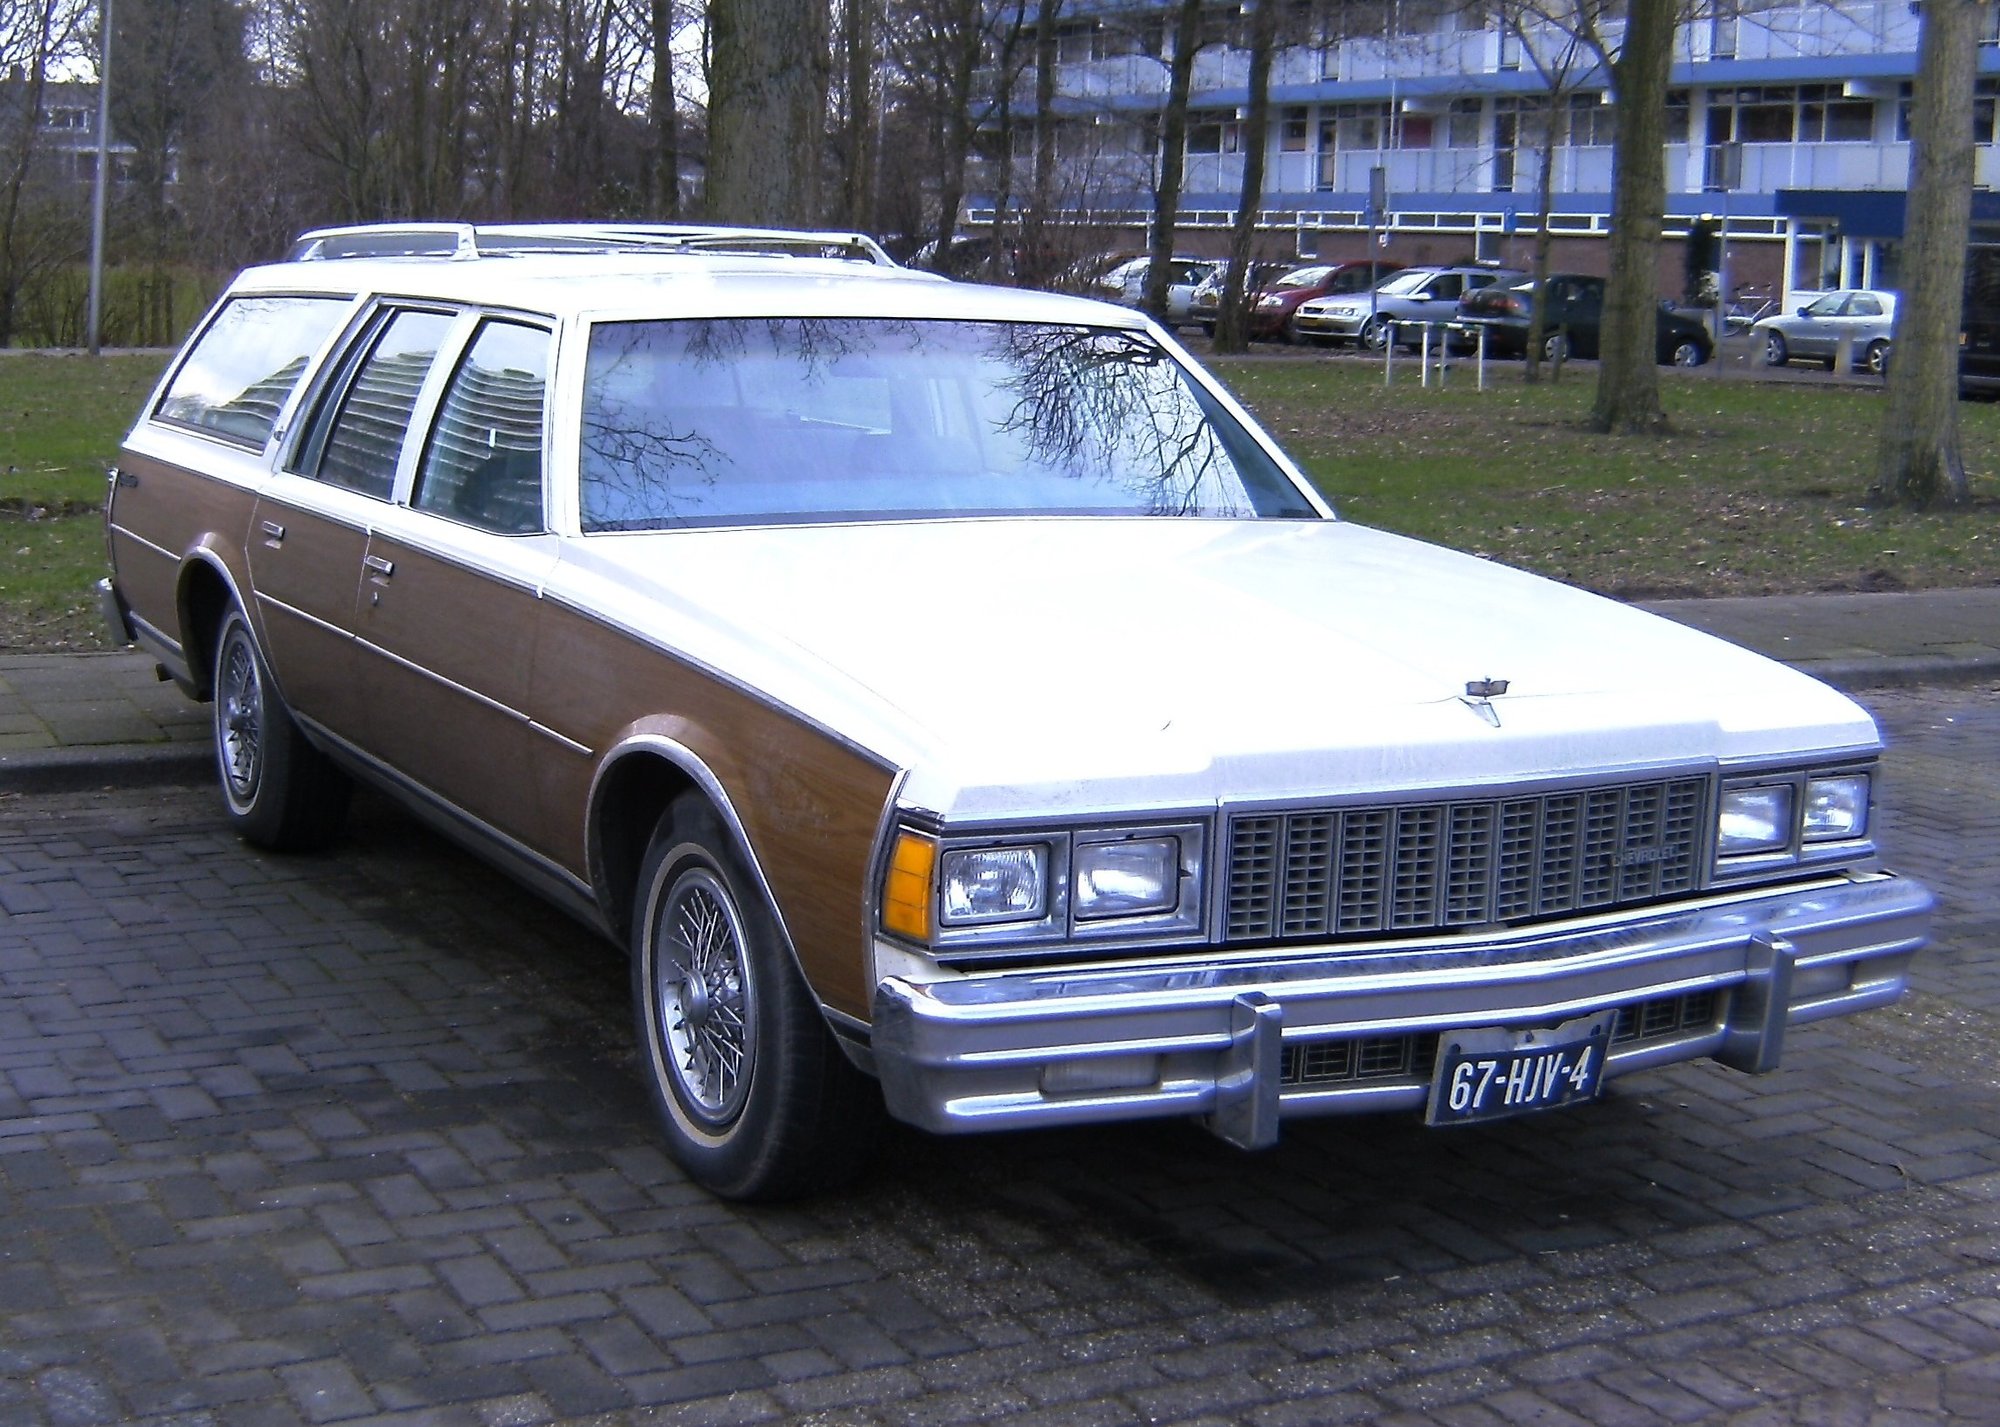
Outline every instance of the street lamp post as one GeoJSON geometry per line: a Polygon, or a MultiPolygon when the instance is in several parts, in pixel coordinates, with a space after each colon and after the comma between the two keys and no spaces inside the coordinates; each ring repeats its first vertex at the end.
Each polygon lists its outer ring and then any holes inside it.
{"type": "Polygon", "coordinates": [[[88,351],[94,357],[100,354],[103,261],[109,157],[110,75],[112,39],[112,0],[101,0],[100,86],[97,138],[97,155],[93,191],[92,235],[88,305],[88,351]]]}

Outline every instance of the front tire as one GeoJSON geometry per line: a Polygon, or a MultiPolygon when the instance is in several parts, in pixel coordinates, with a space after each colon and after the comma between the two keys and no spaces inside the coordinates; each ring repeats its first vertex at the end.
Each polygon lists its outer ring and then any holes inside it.
{"type": "Polygon", "coordinates": [[[1356,336],[1357,346],[1371,352],[1381,352],[1388,341],[1386,324],[1376,318],[1370,318],[1364,321],[1356,336]]]}
{"type": "Polygon", "coordinates": [[[1787,342],[1781,334],[1772,331],[1765,334],[1764,360],[1766,365],[1772,367],[1782,367],[1786,365],[1790,356],[1787,342]]]}
{"type": "Polygon", "coordinates": [[[1682,339],[1673,348],[1670,355],[1671,363],[1678,367],[1691,368],[1703,365],[1708,359],[1708,354],[1701,344],[1691,339],[1682,339]]]}
{"type": "Polygon", "coordinates": [[[213,730],[218,776],[228,820],[245,841],[271,851],[313,851],[330,843],[343,827],[352,791],[349,779],[305,739],[276,690],[242,610],[232,607],[217,630],[213,685],[213,730]]]}
{"type": "Polygon", "coordinates": [[[637,1039],[649,1089],[673,1156],[692,1179],[720,1197],[746,1201],[778,1200],[837,1185],[864,1168],[884,1117],[879,1091],[841,1052],[784,946],[777,924],[710,804],[691,793],[677,800],[657,827],[642,864],[633,913],[632,970],[637,1039]]]}

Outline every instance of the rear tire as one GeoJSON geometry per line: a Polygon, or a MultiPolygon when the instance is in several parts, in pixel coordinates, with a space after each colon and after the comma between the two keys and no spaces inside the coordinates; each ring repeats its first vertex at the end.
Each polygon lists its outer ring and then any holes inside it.
{"type": "Polygon", "coordinates": [[[713,808],[698,794],[676,799],[654,834],[641,867],[631,933],[634,1014],[641,1061],[672,1155],[692,1179],[720,1197],[744,1201],[779,1200],[837,1186],[865,1167],[886,1116],[879,1091],[842,1053],[783,943],[778,926],[713,808]]]}
{"type": "Polygon", "coordinates": [[[1879,339],[1868,345],[1865,356],[1865,366],[1870,373],[1879,377],[1886,377],[1890,359],[1890,342],[1879,339]]]}
{"type": "Polygon", "coordinates": [[[1690,339],[1682,339],[1672,348],[1671,361],[1674,366],[1691,368],[1703,365],[1708,359],[1708,354],[1700,344],[1690,339]]]}
{"type": "Polygon", "coordinates": [[[309,851],[324,847],[340,834],[353,790],[347,777],[305,739],[276,690],[244,614],[232,606],[217,630],[213,678],[214,738],[218,777],[228,820],[246,842],[274,851],[309,851]]]}

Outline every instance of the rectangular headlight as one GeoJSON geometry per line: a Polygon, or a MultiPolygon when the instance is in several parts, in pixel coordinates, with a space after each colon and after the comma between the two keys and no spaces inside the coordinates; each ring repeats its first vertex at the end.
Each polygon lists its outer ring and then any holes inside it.
{"type": "Polygon", "coordinates": [[[942,925],[949,927],[1036,920],[1047,912],[1049,885],[1049,848],[1044,844],[948,850],[943,853],[940,881],[942,925]]]}
{"type": "Polygon", "coordinates": [[[1790,784],[1762,784],[1723,788],[1717,830],[1717,856],[1724,857],[1785,850],[1790,847],[1794,822],[1793,803],[1794,787],[1790,784]]]}
{"type": "Polygon", "coordinates": [[[1806,786],[1803,820],[1803,839],[1807,843],[1858,839],[1867,834],[1870,796],[1870,779],[1865,773],[1810,778],[1806,786]]]}
{"type": "Polygon", "coordinates": [[[1179,840],[1168,837],[1109,842],[1081,842],[1074,849],[1072,907],[1078,920],[1129,916],[1173,911],[1179,903],[1179,840]]]}

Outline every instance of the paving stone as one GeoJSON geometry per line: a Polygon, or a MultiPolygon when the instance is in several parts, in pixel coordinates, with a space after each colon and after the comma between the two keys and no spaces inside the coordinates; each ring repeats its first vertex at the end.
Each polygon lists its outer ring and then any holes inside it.
{"type": "Polygon", "coordinates": [[[1447,1137],[1399,1121],[1305,1122],[1266,1155],[1245,1156],[1172,1124],[949,1141],[897,1130],[885,1165],[857,1190],[776,1210],[724,1206],[690,1187],[667,1160],[632,1072],[628,988],[615,953],[372,798],[339,848],[308,860],[251,854],[219,828],[206,790],[0,798],[0,1424],[115,1420],[206,1427],[323,1423],[793,1422],[821,1427],[972,1423],[1545,1424],[1989,1422],[2000,1391],[2000,838],[2000,693],[1903,691],[1876,701],[1892,738],[1883,844],[1942,893],[1938,945],[1916,964],[1916,995],[1889,1012],[1796,1028],[1783,1069],[1758,1078],[1698,1065],[1633,1076],[1593,1107],[1447,1137]]]}

